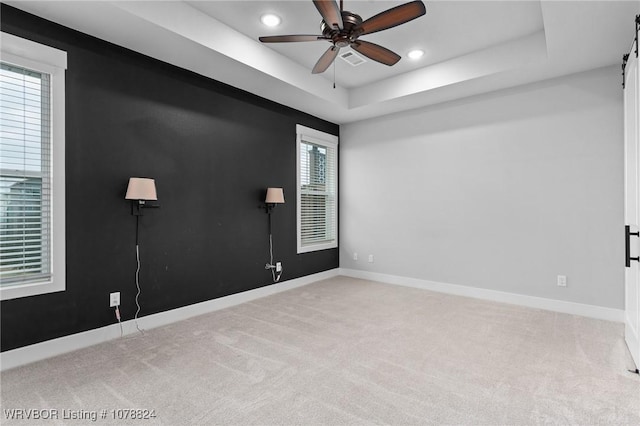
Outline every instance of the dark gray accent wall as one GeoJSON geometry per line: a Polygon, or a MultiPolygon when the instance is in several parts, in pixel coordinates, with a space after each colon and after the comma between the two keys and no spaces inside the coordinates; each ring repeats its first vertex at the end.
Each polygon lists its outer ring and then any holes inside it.
{"type": "Polygon", "coordinates": [[[146,210],[140,222],[141,290],[140,317],[272,284],[270,275],[263,267],[269,259],[267,214],[260,208],[267,186],[283,186],[287,204],[277,207],[273,216],[274,248],[276,259],[284,263],[283,281],[338,267],[338,249],[298,255],[296,251],[295,153],[296,123],[337,135],[339,126],[196,74],[131,51],[34,16],[3,4],[0,9],[2,31],[67,51],[68,59],[66,78],[66,291],[1,302],[1,351],[11,349],[111,324],[115,321],[113,310],[108,307],[109,292],[120,291],[123,320],[132,319],[135,311],[135,219],[124,196],[129,176],[155,177],[161,208],[146,210]]]}

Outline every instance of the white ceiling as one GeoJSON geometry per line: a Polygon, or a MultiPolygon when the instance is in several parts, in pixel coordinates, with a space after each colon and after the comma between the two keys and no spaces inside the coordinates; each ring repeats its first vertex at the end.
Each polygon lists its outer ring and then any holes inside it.
{"type": "MultiPolygon", "coordinates": [[[[460,1],[456,2],[426,2],[427,14],[406,24],[381,32],[362,37],[362,39],[383,45],[403,57],[399,63],[391,67],[371,61],[355,68],[342,61],[336,61],[336,83],[347,88],[357,87],[493,46],[543,30],[543,24],[540,3],[536,1],[498,2],[460,1]],[[428,53],[417,62],[406,57],[407,52],[419,48],[428,53]]],[[[235,30],[255,40],[264,35],[295,34],[322,34],[320,27],[321,18],[311,0],[298,1],[187,1],[191,6],[223,22],[235,30]],[[284,20],[278,28],[268,28],[261,24],[260,18],[263,13],[275,13],[284,20]]],[[[318,59],[330,45],[327,41],[314,42],[270,44],[266,46],[311,70],[318,59]]],[[[370,17],[407,1],[379,1],[345,0],[344,9],[358,14],[365,20],[370,17]]],[[[322,75],[332,83],[334,74],[331,68],[322,75]]]]}
{"type": "MultiPolygon", "coordinates": [[[[12,1],[6,3],[42,17],[201,74],[337,123],[354,121],[461,98],[512,86],[620,63],[622,54],[627,52],[634,35],[634,16],[640,13],[640,1],[425,1],[427,14],[404,25],[361,37],[393,50],[403,57],[393,68],[373,61],[354,67],[337,58],[335,70],[337,87],[333,88],[333,66],[321,75],[312,75],[310,70],[320,56],[330,45],[325,41],[298,43],[261,44],[257,36],[284,34],[321,34],[319,27],[321,18],[311,0],[279,1],[126,1],[114,2],[92,1],[12,1]],[[265,12],[277,13],[282,19],[282,24],[274,29],[263,27],[259,18],[265,12]],[[427,52],[419,61],[411,61],[405,54],[415,47],[427,52]]],[[[344,0],[344,8],[367,18],[407,1],[344,0]]]]}

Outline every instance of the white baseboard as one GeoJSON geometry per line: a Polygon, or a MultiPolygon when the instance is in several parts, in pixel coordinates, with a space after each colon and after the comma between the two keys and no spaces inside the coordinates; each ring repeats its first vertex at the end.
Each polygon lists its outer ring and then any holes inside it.
{"type": "Polygon", "coordinates": [[[571,302],[525,295],[510,293],[487,289],[432,281],[351,269],[340,268],[340,275],[385,283],[429,290],[444,293],[487,300],[564,313],[605,320],[624,323],[624,310],[571,302]]]}
{"type": "MultiPolygon", "coordinates": [[[[143,330],[150,329],[247,302],[340,275],[386,283],[499,302],[617,322],[624,322],[624,310],[517,294],[485,289],[358,270],[339,268],[211,300],[139,318],[138,323],[143,330]]],[[[111,325],[31,345],[0,353],[0,371],[6,370],[118,338],[120,334],[120,326],[115,323],[111,325]]],[[[124,336],[137,332],[136,325],[132,319],[122,323],[124,336]]]]}
{"type": "MultiPolygon", "coordinates": [[[[138,318],[138,325],[142,330],[150,329],[236,305],[313,283],[322,280],[334,277],[339,275],[339,268],[318,273],[215,299],[162,312],[138,318]]],[[[15,349],[0,353],[0,371],[6,370],[111,340],[120,337],[120,326],[116,323],[111,325],[15,349]]],[[[132,334],[138,332],[134,320],[129,320],[122,323],[123,335],[132,334]]]]}

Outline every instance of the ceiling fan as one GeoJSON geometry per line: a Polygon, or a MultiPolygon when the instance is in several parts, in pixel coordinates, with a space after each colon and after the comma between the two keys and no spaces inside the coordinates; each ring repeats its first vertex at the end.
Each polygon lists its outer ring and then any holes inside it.
{"type": "Polygon", "coordinates": [[[322,17],[321,27],[322,35],[283,35],[258,37],[262,43],[303,42],[325,40],[333,44],[319,59],[312,70],[313,74],[322,73],[332,64],[341,48],[349,46],[366,57],[391,67],[402,58],[394,52],[379,45],[359,39],[360,36],[388,29],[406,23],[423,15],[427,12],[421,0],[412,1],[384,11],[364,21],[358,14],[343,10],[343,1],[341,0],[339,8],[335,0],[313,0],[314,4],[322,17]]]}

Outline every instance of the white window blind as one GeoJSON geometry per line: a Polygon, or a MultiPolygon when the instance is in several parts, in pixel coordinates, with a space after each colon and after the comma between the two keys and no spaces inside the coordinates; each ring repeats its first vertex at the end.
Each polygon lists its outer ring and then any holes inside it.
{"type": "Polygon", "coordinates": [[[67,52],[0,31],[0,299],[5,300],[66,290],[65,232],[65,76],[67,65],[67,52]]]}
{"type": "Polygon", "coordinates": [[[337,137],[313,130],[302,126],[298,126],[298,253],[337,247],[338,238],[337,197],[338,182],[337,159],[337,137]]]}
{"type": "Polygon", "coordinates": [[[50,222],[51,200],[50,169],[50,110],[50,75],[5,63],[0,63],[0,283],[4,286],[18,283],[49,280],[51,274],[50,261],[50,222]]]}

